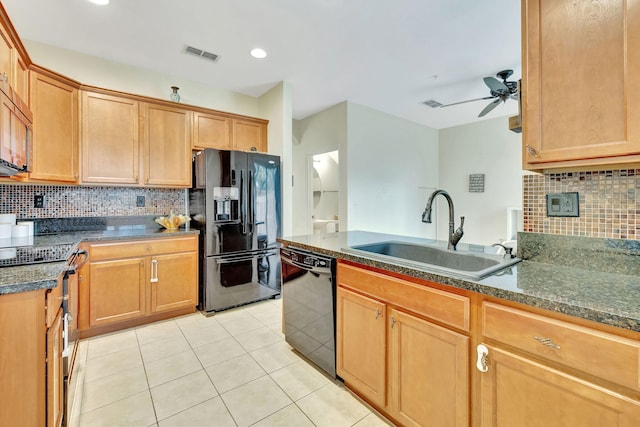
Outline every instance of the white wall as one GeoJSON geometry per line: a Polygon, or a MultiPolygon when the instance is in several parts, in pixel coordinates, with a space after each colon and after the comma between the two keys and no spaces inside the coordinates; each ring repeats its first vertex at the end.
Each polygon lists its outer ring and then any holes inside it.
{"type": "Polygon", "coordinates": [[[310,184],[308,180],[308,167],[309,157],[318,154],[337,150],[339,154],[339,166],[340,194],[339,208],[340,230],[346,230],[347,207],[346,182],[346,171],[347,145],[347,103],[341,103],[302,120],[293,120],[293,171],[294,183],[292,197],[293,212],[292,235],[311,234],[313,231],[311,225],[312,210],[310,209],[308,189],[310,184]]]}
{"type": "Polygon", "coordinates": [[[348,158],[340,158],[340,163],[347,165],[348,205],[348,230],[364,230],[396,234],[432,238],[435,234],[435,225],[421,223],[421,216],[429,191],[436,187],[438,182],[438,131],[434,129],[368,108],[348,101],[348,158]]]}
{"type": "MultiPolygon", "coordinates": [[[[464,234],[462,242],[489,245],[507,237],[506,231],[507,207],[522,207],[521,135],[508,130],[508,117],[500,117],[494,119],[443,129],[439,133],[439,188],[446,190],[451,196],[454,202],[457,228],[461,216],[465,216],[464,234]],[[485,191],[481,193],[472,193],[468,191],[469,174],[485,174],[485,191]]],[[[448,212],[446,200],[439,195],[437,217],[437,239],[447,241],[448,229],[448,212]]]]}
{"type": "Polygon", "coordinates": [[[291,177],[293,172],[292,157],[292,92],[289,84],[282,82],[260,97],[258,104],[258,111],[260,116],[269,120],[268,133],[269,153],[280,156],[281,162],[282,198],[282,216],[281,220],[283,236],[291,235],[293,225],[292,192],[291,177]]]}
{"type": "Polygon", "coordinates": [[[40,43],[27,40],[22,40],[33,62],[38,65],[52,70],[83,84],[135,94],[169,100],[170,86],[178,86],[182,103],[255,117],[259,117],[258,99],[226,90],[217,89],[214,84],[210,85],[191,81],[181,77],[161,74],[153,71],[127,65],[40,43]]]}

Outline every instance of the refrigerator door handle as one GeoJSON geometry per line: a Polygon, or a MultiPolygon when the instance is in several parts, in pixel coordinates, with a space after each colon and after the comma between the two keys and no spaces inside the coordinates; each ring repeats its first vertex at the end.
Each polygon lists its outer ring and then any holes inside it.
{"type": "Polygon", "coordinates": [[[234,256],[229,256],[221,258],[217,258],[216,261],[217,264],[225,264],[237,262],[250,260],[258,258],[262,258],[277,255],[279,251],[276,249],[267,250],[258,252],[253,252],[249,254],[245,254],[234,256]]]}
{"type": "Polygon", "coordinates": [[[249,181],[247,186],[248,190],[248,222],[252,227],[252,232],[254,231],[253,228],[255,225],[255,211],[254,213],[255,204],[253,188],[253,170],[249,170],[249,181]]]}
{"type": "Polygon", "coordinates": [[[245,179],[245,170],[243,169],[241,170],[240,183],[241,191],[240,198],[241,196],[240,205],[241,214],[242,230],[242,234],[247,234],[247,187],[245,179]]]}

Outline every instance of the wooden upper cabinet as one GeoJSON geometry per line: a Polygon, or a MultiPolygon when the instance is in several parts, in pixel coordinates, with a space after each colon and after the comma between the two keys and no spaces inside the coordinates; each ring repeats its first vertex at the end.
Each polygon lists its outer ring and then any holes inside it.
{"type": "Polygon", "coordinates": [[[157,104],[144,103],[142,110],[142,116],[143,126],[142,130],[144,174],[144,185],[152,186],[191,187],[191,112],[183,109],[157,104]]]}
{"type": "Polygon", "coordinates": [[[17,59],[15,72],[16,70],[14,89],[20,98],[31,108],[30,101],[29,93],[30,87],[30,72],[27,65],[24,60],[20,56],[17,59]]]}
{"type": "Polygon", "coordinates": [[[231,118],[227,116],[209,114],[198,112],[194,112],[193,119],[193,149],[202,149],[206,148],[223,149],[231,149],[231,144],[230,136],[231,130],[231,118]]]}
{"type": "Polygon", "coordinates": [[[79,165],[78,146],[78,89],[58,79],[33,71],[31,75],[31,96],[30,103],[34,118],[32,141],[32,169],[29,179],[70,182],[77,182],[79,165]]]}
{"type": "Polygon", "coordinates": [[[15,56],[16,54],[13,43],[5,32],[0,27],[0,79],[4,79],[11,84],[15,75],[15,56]]]}
{"type": "Polygon", "coordinates": [[[7,96],[4,91],[0,91],[0,149],[2,153],[2,158],[7,160],[20,167],[29,165],[29,155],[28,148],[29,130],[32,124],[30,118],[26,117],[18,108],[12,99],[7,96]]]}
{"type": "Polygon", "coordinates": [[[527,169],[636,162],[640,161],[640,57],[640,9],[635,1],[611,0],[596,2],[585,2],[570,0],[523,0],[523,77],[522,82],[523,118],[523,166],[527,169]]]}
{"type": "Polygon", "coordinates": [[[139,102],[133,99],[86,91],[82,91],[81,125],[81,150],[82,154],[81,181],[85,183],[118,184],[138,184],[139,178],[139,102]]]}
{"type": "Polygon", "coordinates": [[[233,119],[232,138],[232,148],[233,150],[267,152],[267,121],[235,118],[233,119]]]}

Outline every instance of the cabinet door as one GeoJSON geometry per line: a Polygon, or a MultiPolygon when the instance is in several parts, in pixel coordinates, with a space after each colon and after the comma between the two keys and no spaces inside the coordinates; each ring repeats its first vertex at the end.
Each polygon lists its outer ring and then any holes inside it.
{"type": "Polygon", "coordinates": [[[16,66],[16,73],[15,84],[14,88],[16,92],[22,101],[31,109],[29,96],[30,80],[30,72],[26,64],[21,57],[18,56],[16,66]]]}
{"type": "Polygon", "coordinates": [[[469,383],[468,379],[469,353],[469,338],[465,336],[394,309],[390,309],[388,323],[390,327],[389,378],[391,412],[398,421],[407,426],[443,426],[460,427],[469,425],[469,383]]]}
{"type": "Polygon", "coordinates": [[[231,121],[230,117],[194,112],[193,139],[193,149],[200,149],[209,148],[220,149],[231,149],[231,140],[230,135],[231,125],[231,121]]]}
{"type": "Polygon", "coordinates": [[[151,312],[157,312],[168,311],[181,308],[195,307],[197,303],[197,285],[198,257],[196,251],[195,252],[181,253],[155,256],[151,258],[149,270],[150,274],[149,282],[151,287],[151,312]]]}
{"type": "Polygon", "coordinates": [[[7,35],[0,28],[0,79],[4,79],[6,75],[6,79],[10,84],[13,83],[14,73],[14,63],[15,65],[14,56],[16,53],[12,43],[8,35],[7,35]]]}
{"type": "Polygon", "coordinates": [[[0,295],[0,427],[23,427],[44,426],[46,417],[46,367],[45,363],[46,355],[45,296],[45,290],[0,295]]]}
{"type": "Polygon", "coordinates": [[[540,168],[544,166],[553,166],[554,162],[569,161],[569,165],[596,164],[598,159],[640,154],[640,86],[640,9],[634,1],[612,0],[601,2],[584,2],[569,0],[524,0],[523,5],[523,107],[524,121],[523,156],[525,168],[540,168]]]}
{"type": "Polygon", "coordinates": [[[81,118],[82,182],[87,183],[122,184],[137,184],[139,180],[139,129],[138,102],[130,99],[103,94],[88,92],[82,92],[81,118]]]}
{"type": "Polygon", "coordinates": [[[63,398],[63,362],[62,353],[63,347],[62,336],[63,326],[62,322],[63,314],[62,308],[59,308],[54,321],[47,333],[47,427],[57,427],[62,425],[64,399],[63,398]]]}
{"type": "Polygon", "coordinates": [[[28,153],[26,148],[27,130],[31,125],[15,106],[11,100],[4,93],[0,92],[0,149],[2,153],[2,158],[8,160],[17,166],[22,167],[28,164],[28,153]]]}
{"type": "Polygon", "coordinates": [[[35,118],[32,137],[32,156],[33,162],[30,177],[35,179],[71,182],[77,182],[79,162],[78,153],[78,90],[72,86],[36,72],[32,72],[31,83],[31,108],[35,118]]]}
{"type": "Polygon", "coordinates": [[[482,427],[506,426],[547,427],[551,426],[612,427],[619,427],[636,425],[640,419],[640,402],[621,395],[524,358],[496,348],[489,348],[489,371],[481,374],[482,416],[482,427]]]}
{"type": "Polygon", "coordinates": [[[191,187],[191,113],[187,110],[151,104],[144,104],[143,110],[144,124],[143,136],[144,146],[144,158],[145,170],[144,185],[178,187],[191,187]]]}
{"type": "Polygon", "coordinates": [[[89,285],[90,289],[89,300],[89,323],[91,327],[104,325],[144,316],[146,311],[145,284],[145,258],[131,258],[130,259],[96,262],[92,262],[90,266],[90,280],[89,285]]]}
{"type": "Polygon", "coordinates": [[[262,122],[239,119],[233,119],[232,144],[233,150],[267,152],[267,124],[262,122]]]}
{"type": "Polygon", "coordinates": [[[336,335],[337,339],[337,374],[344,379],[347,384],[356,389],[373,403],[382,408],[386,406],[386,371],[385,366],[386,356],[386,345],[385,304],[360,295],[339,287],[337,293],[336,335]]]}

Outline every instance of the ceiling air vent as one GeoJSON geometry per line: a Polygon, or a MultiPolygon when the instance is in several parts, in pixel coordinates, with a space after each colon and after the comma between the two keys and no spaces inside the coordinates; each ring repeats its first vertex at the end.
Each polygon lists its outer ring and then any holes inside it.
{"type": "Polygon", "coordinates": [[[443,104],[433,99],[429,99],[431,100],[424,101],[423,104],[433,108],[441,107],[443,104]]]}
{"type": "Polygon", "coordinates": [[[219,57],[220,56],[213,53],[199,49],[195,47],[187,45],[185,49],[186,53],[201,57],[215,62],[216,61],[217,61],[219,57]]]}

